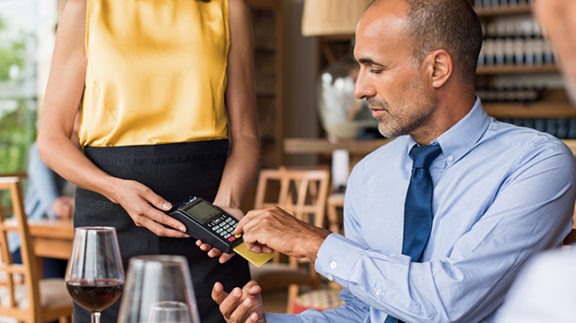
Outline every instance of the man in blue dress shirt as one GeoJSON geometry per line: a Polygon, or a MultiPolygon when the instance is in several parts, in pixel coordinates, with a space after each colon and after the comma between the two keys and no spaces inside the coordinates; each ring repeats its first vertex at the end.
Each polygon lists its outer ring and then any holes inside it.
{"type": "Polygon", "coordinates": [[[357,97],[366,100],[383,136],[396,138],[368,155],[354,167],[349,179],[344,206],[344,236],[299,221],[279,208],[249,211],[239,224],[236,232],[244,232],[244,240],[253,251],[278,251],[292,256],[309,258],[319,273],[344,287],[340,297],[346,302],[341,307],[320,312],[311,309],[299,315],[263,313],[259,286],[254,282],[226,293],[218,282],[214,287],[213,296],[228,322],[384,322],[389,315],[403,322],[492,322],[513,280],[526,260],[539,251],[559,246],[572,227],[572,216],[576,192],[574,159],[570,150],[557,138],[534,130],[500,122],[487,115],[475,94],[474,85],[476,63],[482,40],[480,21],[466,0],[377,0],[366,10],[357,27],[354,53],[360,67],[355,93],[357,97]],[[434,187],[432,205],[433,220],[430,238],[419,263],[402,253],[404,221],[404,205],[413,163],[408,154],[413,145],[439,144],[443,152],[431,163],[430,172],[434,187]]]}

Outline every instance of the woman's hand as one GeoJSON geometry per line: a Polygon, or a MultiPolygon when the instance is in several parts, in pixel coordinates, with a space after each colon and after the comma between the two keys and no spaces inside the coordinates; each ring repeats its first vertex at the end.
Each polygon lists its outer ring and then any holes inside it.
{"type": "Polygon", "coordinates": [[[136,181],[130,180],[116,179],[114,187],[114,193],[109,197],[111,201],[121,205],[138,227],[144,227],[159,236],[166,237],[179,238],[190,237],[185,233],[186,229],[185,225],[165,213],[173,207],[170,203],[146,186],[136,181]]]}
{"type": "MultiPolygon", "coordinates": [[[[236,253],[225,253],[218,249],[213,247],[206,243],[200,240],[196,240],[196,244],[201,250],[207,252],[208,257],[214,258],[219,257],[219,263],[223,264],[231,259],[236,253]]],[[[243,212],[239,209],[218,206],[222,209],[239,220],[244,216],[243,212]]]]}

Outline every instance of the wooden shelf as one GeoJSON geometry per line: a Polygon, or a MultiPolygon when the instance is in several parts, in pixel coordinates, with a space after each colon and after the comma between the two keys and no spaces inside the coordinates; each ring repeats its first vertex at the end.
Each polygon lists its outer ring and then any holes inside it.
{"type": "Polygon", "coordinates": [[[549,102],[539,101],[541,102],[527,103],[483,103],[484,107],[487,113],[497,118],[516,118],[520,117],[525,118],[576,118],[576,108],[571,106],[568,102],[549,102]]]}
{"type": "MultiPolygon", "coordinates": [[[[553,85],[548,85],[542,90],[541,95],[536,102],[519,103],[515,102],[503,102],[497,103],[483,102],[485,110],[491,115],[497,118],[517,119],[532,118],[576,118],[576,108],[571,106],[564,89],[558,88],[553,85]]],[[[511,88],[520,87],[525,83],[521,80],[522,76],[528,76],[526,84],[535,84],[537,78],[541,76],[547,80],[555,77],[561,73],[557,64],[521,65],[478,66],[476,82],[479,88],[496,87],[497,82],[502,76],[514,78],[511,88]]],[[[512,27],[517,24],[534,23],[531,4],[524,4],[520,5],[503,5],[488,7],[475,7],[474,9],[480,17],[485,28],[491,23],[495,23],[496,33],[503,32],[500,24],[512,24],[504,27],[512,27]]],[[[476,2],[471,0],[470,4],[476,2]]],[[[553,80],[550,84],[555,84],[553,80]]]]}
{"type": "Polygon", "coordinates": [[[388,142],[390,139],[358,140],[345,140],[334,142],[332,142],[326,139],[318,138],[284,138],[284,152],[288,154],[331,154],[334,150],[341,149],[345,149],[351,154],[366,154],[374,150],[388,142]]]}
{"type": "Polygon", "coordinates": [[[501,66],[481,66],[477,68],[477,75],[504,74],[516,74],[533,73],[558,72],[558,67],[555,65],[532,65],[526,66],[505,65],[501,66]]]}
{"type": "Polygon", "coordinates": [[[497,6],[486,8],[475,8],[475,10],[479,16],[483,17],[490,16],[499,16],[517,14],[527,14],[531,13],[531,5],[527,4],[522,5],[504,6],[497,6]]]}
{"type": "Polygon", "coordinates": [[[542,97],[539,101],[526,103],[495,103],[483,102],[483,106],[487,113],[497,118],[572,118],[576,117],[576,107],[572,106],[564,90],[547,90],[542,93],[542,97]]]}

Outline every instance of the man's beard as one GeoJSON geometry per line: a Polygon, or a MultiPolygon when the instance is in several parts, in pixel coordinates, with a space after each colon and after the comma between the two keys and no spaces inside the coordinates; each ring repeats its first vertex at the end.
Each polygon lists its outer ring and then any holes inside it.
{"type": "MultiPolygon", "coordinates": [[[[400,115],[392,113],[390,107],[387,103],[374,98],[372,98],[367,100],[368,104],[379,108],[385,111],[387,113],[380,118],[376,118],[378,121],[378,129],[381,135],[387,138],[391,138],[409,134],[416,129],[424,124],[431,114],[429,109],[418,111],[418,114],[408,115],[400,115]],[[385,117],[388,120],[384,120],[385,117]]],[[[406,110],[411,110],[411,107],[407,107],[406,110]]]]}

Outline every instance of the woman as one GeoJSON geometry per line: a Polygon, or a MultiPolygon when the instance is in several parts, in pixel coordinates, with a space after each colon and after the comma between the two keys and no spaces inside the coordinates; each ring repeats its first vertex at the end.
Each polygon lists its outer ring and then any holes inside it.
{"type": "MultiPolygon", "coordinates": [[[[38,142],[41,155],[47,164],[64,177],[78,185],[74,219],[75,226],[107,225],[116,227],[125,268],[130,257],[142,254],[180,254],[188,258],[202,322],[221,322],[222,318],[215,303],[209,298],[213,282],[223,279],[229,289],[249,280],[247,263],[240,257],[233,257],[187,237],[182,224],[166,215],[172,204],[190,195],[200,196],[241,217],[240,202],[256,173],[259,154],[259,145],[253,84],[252,44],[248,9],[243,0],[68,0],[59,25],[54,56],[41,117],[38,142]],[[69,140],[79,103],[81,116],[79,138],[83,149],[79,149],[69,140]]],[[[115,322],[119,303],[101,313],[103,322],[115,322]]],[[[89,316],[85,310],[75,307],[74,322],[88,322],[89,316]]]]}

